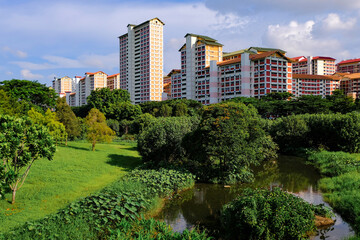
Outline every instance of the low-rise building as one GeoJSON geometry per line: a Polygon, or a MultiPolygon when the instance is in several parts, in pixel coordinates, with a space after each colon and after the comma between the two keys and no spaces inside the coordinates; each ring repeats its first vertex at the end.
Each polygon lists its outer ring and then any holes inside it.
{"type": "Polygon", "coordinates": [[[312,95],[325,97],[327,95],[331,95],[334,90],[339,88],[340,84],[340,77],[335,75],[331,76],[320,75],[300,74],[293,74],[292,85],[292,93],[296,96],[294,97],[299,97],[305,95],[312,95]]]}
{"type": "Polygon", "coordinates": [[[360,58],[356,59],[351,59],[342,61],[337,64],[337,72],[344,73],[360,73],[360,58]]]}
{"type": "Polygon", "coordinates": [[[320,75],[331,75],[335,73],[335,61],[336,59],[330,57],[318,56],[313,57],[311,56],[306,57],[304,56],[300,56],[298,57],[292,58],[293,61],[292,68],[294,74],[299,74],[320,75]]]}

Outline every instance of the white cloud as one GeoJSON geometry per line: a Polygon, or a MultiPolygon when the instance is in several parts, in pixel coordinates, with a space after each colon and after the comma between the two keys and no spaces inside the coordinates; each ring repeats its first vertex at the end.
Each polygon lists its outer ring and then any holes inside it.
{"type": "Polygon", "coordinates": [[[351,18],[346,21],[343,21],[341,20],[339,15],[334,13],[330,13],[323,21],[324,26],[327,30],[331,31],[338,30],[349,30],[353,29],[356,23],[356,18],[351,18]]]}
{"type": "Polygon", "coordinates": [[[6,46],[2,48],[2,51],[5,52],[12,54],[14,56],[21,58],[26,58],[28,56],[26,52],[19,50],[14,50],[7,46],[6,46]]]}
{"type": "Polygon", "coordinates": [[[43,75],[39,74],[35,74],[31,73],[31,71],[27,69],[22,69],[21,71],[21,75],[24,79],[29,80],[33,80],[42,79],[43,77],[43,75]]]}
{"type": "Polygon", "coordinates": [[[337,57],[341,57],[346,56],[349,52],[344,51],[340,43],[337,39],[327,38],[326,40],[323,38],[315,38],[312,33],[315,23],[314,21],[308,21],[304,23],[299,23],[295,21],[291,21],[288,25],[270,25],[265,35],[264,40],[267,45],[283,49],[289,53],[287,55],[291,57],[302,55],[311,55],[315,56],[322,55],[329,55],[337,57]]]}
{"type": "Polygon", "coordinates": [[[248,17],[240,17],[235,14],[231,13],[227,14],[218,14],[216,18],[216,23],[212,26],[212,29],[220,31],[225,31],[223,30],[231,31],[234,33],[238,31],[239,29],[243,29],[250,21],[250,18],[248,17]]]}
{"type": "Polygon", "coordinates": [[[11,76],[12,75],[14,74],[10,71],[7,71],[6,74],[7,75],[11,76]]]}

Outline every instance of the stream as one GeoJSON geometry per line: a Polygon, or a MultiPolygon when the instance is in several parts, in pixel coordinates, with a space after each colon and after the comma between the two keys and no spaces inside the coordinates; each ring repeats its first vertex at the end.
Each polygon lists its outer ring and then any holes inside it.
{"type": "MultiPolygon", "coordinates": [[[[255,181],[250,184],[243,184],[233,185],[229,188],[224,188],[224,185],[197,183],[193,188],[179,194],[179,197],[167,201],[164,208],[156,218],[164,221],[172,227],[174,231],[181,232],[195,227],[206,228],[211,235],[220,238],[219,233],[219,216],[221,207],[235,198],[245,188],[251,187],[252,188],[268,188],[279,187],[298,196],[311,203],[318,204],[322,203],[329,206],[324,200],[317,184],[320,177],[319,173],[311,166],[304,164],[305,160],[301,158],[290,156],[281,156],[275,161],[270,161],[266,163],[261,167],[254,169],[255,181]]],[[[349,224],[344,221],[341,216],[335,213],[336,221],[334,225],[324,229],[318,230],[317,235],[309,238],[313,240],[321,239],[336,240],[355,235],[349,224]]]]}

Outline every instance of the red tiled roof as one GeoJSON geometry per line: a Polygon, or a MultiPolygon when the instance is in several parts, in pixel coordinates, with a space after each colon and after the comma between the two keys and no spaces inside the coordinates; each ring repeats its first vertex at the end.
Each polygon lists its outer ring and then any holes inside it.
{"type": "Polygon", "coordinates": [[[338,65],[350,63],[353,63],[360,62],[360,58],[356,59],[351,59],[342,61],[337,64],[338,65]]]}
{"type": "Polygon", "coordinates": [[[336,76],[322,75],[317,75],[301,74],[293,74],[292,78],[295,79],[316,79],[333,80],[340,80],[340,78],[336,76]]]}
{"type": "Polygon", "coordinates": [[[89,72],[84,73],[87,75],[94,75],[101,72],[101,73],[105,74],[107,74],[102,71],[98,71],[93,73],[89,72]]]}
{"type": "Polygon", "coordinates": [[[305,58],[305,56],[300,56],[291,58],[293,60],[298,60],[302,58],[305,58]]]}
{"type": "Polygon", "coordinates": [[[80,76],[75,76],[75,78],[83,78],[80,76]]]}
{"type": "Polygon", "coordinates": [[[293,62],[293,60],[287,57],[279,51],[277,50],[273,51],[265,52],[264,53],[258,54],[254,54],[250,55],[250,60],[254,61],[255,60],[262,59],[270,56],[276,53],[277,53],[286,59],[290,62],[293,62]]]}
{"type": "Polygon", "coordinates": [[[118,73],[116,74],[115,74],[107,76],[107,78],[114,77],[120,74],[118,73]]]}
{"type": "Polygon", "coordinates": [[[314,60],[320,59],[321,60],[334,60],[335,62],[336,59],[329,57],[319,56],[313,57],[314,60]]]}
{"type": "Polygon", "coordinates": [[[238,58],[227,60],[219,62],[216,64],[219,66],[229,65],[230,64],[237,63],[241,62],[241,57],[239,56],[238,58]]]}

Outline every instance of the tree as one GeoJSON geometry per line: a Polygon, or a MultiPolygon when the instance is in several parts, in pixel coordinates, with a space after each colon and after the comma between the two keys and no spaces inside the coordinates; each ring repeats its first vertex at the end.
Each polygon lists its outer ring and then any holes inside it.
{"type": "Polygon", "coordinates": [[[80,125],[78,120],[71,108],[66,102],[66,98],[59,98],[57,99],[56,110],[56,115],[58,119],[65,127],[66,133],[72,140],[80,135],[80,125]]]}
{"type": "Polygon", "coordinates": [[[131,104],[130,102],[120,102],[118,103],[110,104],[107,112],[107,117],[113,119],[115,119],[119,121],[126,120],[131,121],[141,114],[142,114],[141,107],[138,105],[131,104]]]}
{"type": "Polygon", "coordinates": [[[33,122],[27,118],[23,119],[4,115],[0,115],[0,158],[3,164],[3,174],[0,174],[6,177],[5,181],[9,186],[12,192],[12,204],[15,203],[16,192],[21,188],[27,176],[34,161],[42,158],[46,158],[51,161],[55,152],[55,147],[53,139],[50,135],[46,127],[37,124],[33,124],[33,122]]]}
{"type": "Polygon", "coordinates": [[[170,105],[164,104],[160,107],[158,114],[159,113],[160,116],[165,117],[170,117],[172,114],[172,107],[168,106],[170,105]]]}
{"type": "Polygon", "coordinates": [[[353,111],[355,108],[355,104],[352,98],[345,95],[343,91],[338,89],[333,91],[332,95],[326,96],[326,99],[330,101],[331,105],[330,106],[330,110],[335,113],[338,112],[343,113],[347,113],[353,111]]]}
{"type": "Polygon", "coordinates": [[[174,114],[176,117],[185,116],[187,115],[188,109],[186,104],[181,102],[179,104],[178,102],[175,106],[174,114]]]}
{"type": "Polygon", "coordinates": [[[150,162],[155,165],[174,163],[181,158],[184,154],[184,150],[181,145],[183,137],[188,133],[192,131],[197,127],[199,120],[195,117],[167,117],[165,118],[160,118],[153,120],[151,125],[144,129],[138,137],[138,148],[139,152],[142,156],[144,162],[150,162]]]}
{"type": "Polygon", "coordinates": [[[36,106],[40,107],[44,110],[55,107],[57,95],[53,88],[52,90],[44,84],[40,84],[39,82],[35,81],[13,79],[11,80],[7,80],[0,82],[0,88],[7,92],[10,96],[18,101],[24,101],[36,106]]]}
{"type": "Polygon", "coordinates": [[[133,124],[133,132],[137,134],[142,132],[153,123],[156,119],[154,116],[148,113],[147,113],[139,115],[134,121],[133,124]]]}
{"type": "Polygon", "coordinates": [[[187,136],[184,140],[184,145],[188,154],[188,158],[200,165],[199,168],[207,169],[208,173],[204,173],[204,177],[213,177],[223,182],[247,181],[251,180],[252,173],[250,169],[250,165],[256,165],[265,159],[276,157],[276,145],[263,129],[263,122],[256,110],[252,105],[247,106],[241,103],[231,103],[227,103],[210,105],[205,108],[198,129],[187,136]]]}
{"type": "Polygon", "coordinates": [[[101,142],[105,141],[107,142],[111,142],[113,137],[116,133],[108,127],[106,123],[106,119],[103,113],[101,113],[98,109],[92,108],[94,109],[91,109],[87,117],[86,118],[86,123],[88,127],[87,136],[88,141],[92,143],[92,151],[95,151],[95,146],[97,142],[101,142]]]}
{"type": "Polygon", "coordinates": [[[28,113],[29,118],[36,124],[45,125],[48,129],[50,134],[54,139],[57,145],[58,141],[62,141],[67,140],[67,134],[65,128],[65,126],[60,122],[59,122],[55,112],[52,112],[49,108],[46,112],[45,115],[43,115],[35,110],[34,108],[31,108],[28,113]]]}
{"type": "Polygon", "coordinates": [[[117,89],[111,90],[108,88],[101,88],[99,89],[95,89],[97,90],[91,92],[87,99],[88,104],[91,108],[95,108],[99,109],[102,113],[104,113],[107,118],[109,118],[108,114],[111,113],[111,105],[120,103],[129,102],[130,104],[130,95],[128,91],[121,89],[117,89]]]}

